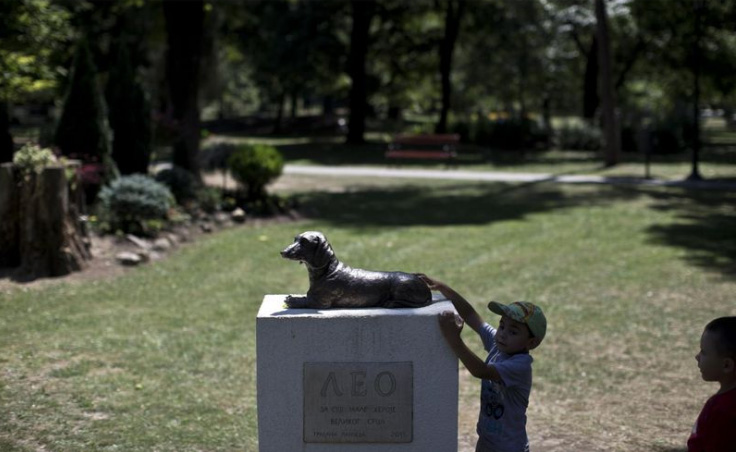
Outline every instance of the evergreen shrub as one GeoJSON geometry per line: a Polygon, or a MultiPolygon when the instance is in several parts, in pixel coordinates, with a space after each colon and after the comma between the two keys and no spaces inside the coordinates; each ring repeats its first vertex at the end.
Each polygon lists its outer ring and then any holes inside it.
{"type": "Polygon", "coordinates": [[[507,114],[491,114],[492,118],[480,115],[469,120],[461,120],[453,122],[450,128],[451,132],[460,134],[462,141],[469,142],[482,146],[505,150],[514,150],[533,149],[548,143],[548,133],[535,121],[527,117],[518,117],[507,114]]]}
{"type": "Polygon", "coordinates": [[[601,149],[603,137],[600,128],[589,125],[566,125],[556,130],[556,139],[558,148],[564,150],[597,151],[601,149]]]}
{"type": "Polygon", "coordinates": [[[241,145],[234,143],[222,141],[218,141],[208,145],[201,150],[199,155],[200,163],[202,169],[211,171],[216,170],[228,170],[228,160],[231,154],[235,152],[241,145]]]}
{"type": "Polygon", "coordinates": [[[140,174],[134,174],[116,179],[102,189],[99,194],[99,215],[102,221],[107,223],[111,231],[121,231],[125,233],[145,233],[147,229],[147,222],[159,222],[166,219],[169,211],[174,204],[174,197],[166,186],[150,177],[140,174]]]}
{"type": "Polygon", "coordinates": [[[265,188],[267,184],[278,177],[282,174],[284,162],[282,156],[274,146],[256,144],[258,145],[241,145],[237,150],[232,153],[228,159],[228,166],[233,177],[247,189],[248,200],[256,200],[265,198],[265,188]]]}
{"type": "Polygon", "coordinates": [[[203,211],[210,214],[216,212],[221,208],[222,200],[222,195],[219,189],[211,187],[203,187],[196,191],[196,200],[199,207],[203,211]]]}
{"type": "Polygon", "coordinates": [[[109,180],[115,176],[117,171],[111,157],[111,138],[112,134],[107,119],[107,107],[97,82],[97,72],[87,40],[83,38],[78,42],[67,93],[65,97],[62,113],[55,131],[54,142],[59,148],[64,156],[80,160],[84,163],[98,163],[104,166],[104,180],[109,180]]]}
{"type": "Polygon", "coordinates": [[[180,206],[196,199],[199,185],[196,179],[192,173],[178,166],[173,167],[161,170],[155,176],[155,180],[167,186],[180,206]]]}

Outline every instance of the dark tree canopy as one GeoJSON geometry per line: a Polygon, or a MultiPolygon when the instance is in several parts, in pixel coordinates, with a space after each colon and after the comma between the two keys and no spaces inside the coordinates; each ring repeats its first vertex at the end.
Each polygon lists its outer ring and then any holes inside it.
{"type": "Polygon", "coordinates": [[[89,162],[99,162],[103,164],[108,177],[115,172],[113,163],[110,157],[111,153],[111,134],[108,123],[106,104],[98,84],[96,69],[87,39],[83,36],[78,42],[67,91],[58,125],[55,132],[54,141],[63,155],[89,162]]]}
{"type": "Polygon", "coordinates": [[[118,49],[116,57],[111,67],[106,90],[106,96],[109,107],[109,113],[110,125],[114,134],[112,150],[112,156],[121,174],[147,173],[151,152],[151,138],[150,105],[143,89],[138,81],[132,64],[127,42],[121,39],[117,44],[118,49]]]}
{"type": "Polygon", "coordinates": [[[189,171],[199,178],[198,154],[200,138],[199,75],[203,41],[205,11],[203,0],[192,0],[185,2],[163,2],[163,8],[167,34],[166,79],[169,90],[169,100],[172,106],[175,131],[172,164],[189,171]]]}

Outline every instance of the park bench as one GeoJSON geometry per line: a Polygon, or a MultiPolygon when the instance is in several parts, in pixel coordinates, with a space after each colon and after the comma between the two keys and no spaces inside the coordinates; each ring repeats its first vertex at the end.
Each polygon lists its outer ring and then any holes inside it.
{"type": "Polygon", "coordinates": [[[443,160],[449,165],[456,163],[457,153],[456,148],[460,141],[460,136],[456,134],[432,134],[410,135],[397,135],[389,145],[385,153],[385,159],[407,160],[411,159],[430,160],[443,160]]]}

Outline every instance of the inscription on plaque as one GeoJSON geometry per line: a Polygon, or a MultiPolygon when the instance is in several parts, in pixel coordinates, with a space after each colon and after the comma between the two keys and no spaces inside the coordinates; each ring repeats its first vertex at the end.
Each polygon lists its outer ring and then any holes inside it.
{"type": "Polygon", "coordinates": [[[381,362],[319,363],[304,363],[304,442],[311,443],[408,443],[413,441],[413,368],[411,362],[381,362]]]}

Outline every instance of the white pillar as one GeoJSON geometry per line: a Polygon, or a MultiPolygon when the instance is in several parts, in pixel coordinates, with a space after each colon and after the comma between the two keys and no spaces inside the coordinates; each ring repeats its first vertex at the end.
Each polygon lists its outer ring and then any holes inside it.
{"type": "Polygon", "coordinates": [[[457,452],[458,378],[458,360],[442,336],[437,319],[439,312],[453,309],[451,303],[444,301],[417,309],[286,309],[284,303],[285,295],[266,295],[257,317],[257,372],[259,443],[260,452],[384,451],[389,452],[457,452]]]}

